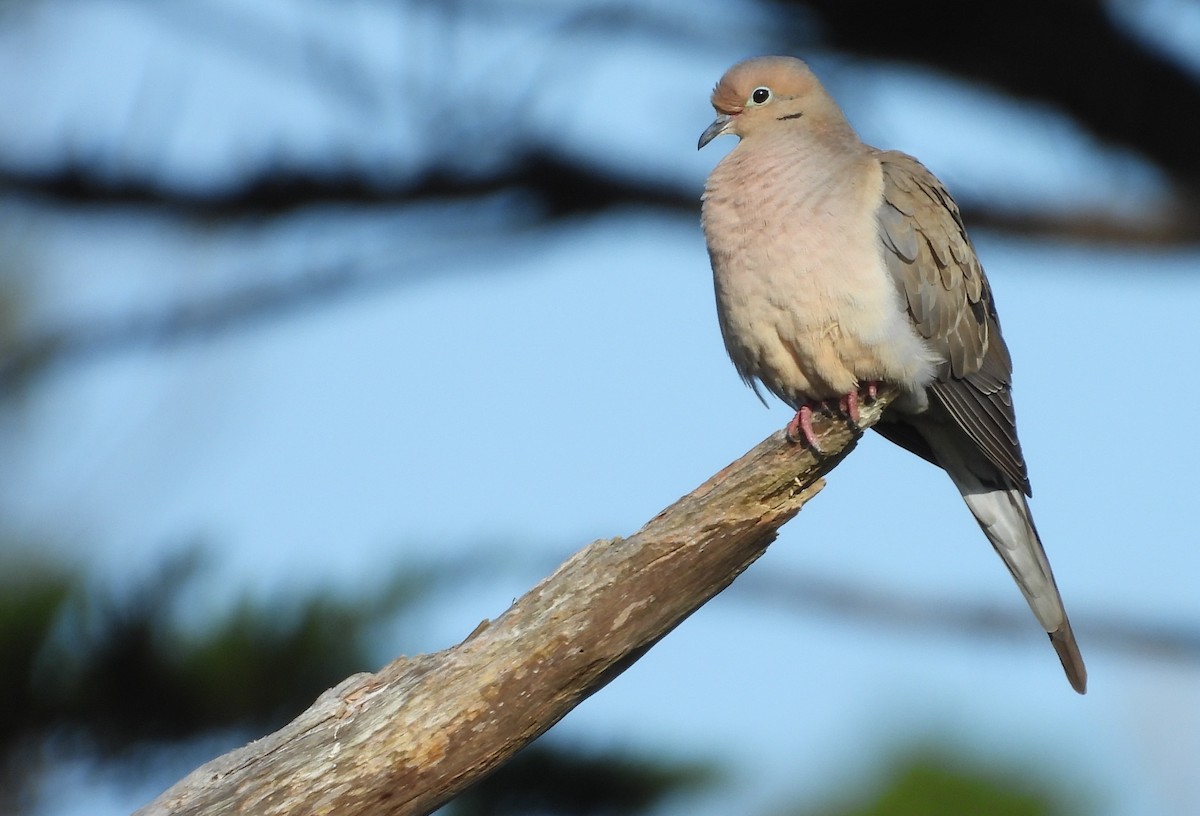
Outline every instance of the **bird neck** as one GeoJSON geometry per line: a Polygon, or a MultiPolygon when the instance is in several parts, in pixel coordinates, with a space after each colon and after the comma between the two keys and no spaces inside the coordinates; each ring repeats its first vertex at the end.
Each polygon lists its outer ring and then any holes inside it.
{"type": "Polygon", "coordinates": [[[776,172],[802,182],[805,188],[827,188],[840,180],[855,177],[855,172],[868,157],[869,151],[847,123],[842,127],[811,127],[799,120],[765,134],[756,134],[749,140],[743,140],[743,158],[758,166],[759,171],[776,172]]]}

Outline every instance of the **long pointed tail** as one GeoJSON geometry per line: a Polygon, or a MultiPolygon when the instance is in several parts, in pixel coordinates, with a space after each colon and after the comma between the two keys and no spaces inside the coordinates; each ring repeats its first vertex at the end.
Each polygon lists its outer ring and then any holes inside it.
{"type": "Polygon", "coordinates": [[[1035,615],[1046,631],[1073,688],[1081,694],[1086,693],[1087,673],[1049,563],[1022,490],[1012,485],[1000,471],[984,459],[966,453],[956,440],[943,435],[926,433],[925,437],[934,451],[938,462],[948,473],[985,534],[1006,565],[1035,615]]]}
{"type": "Polygon", "coordinates": [[[1008,568],[1037,618],[1047,632],[1073,688],[1081,694],[1086,692],[1087,673],[1049,563],[1023,493],[1019,488],[1001,488],[986,485],[966,468],[946,468],[983,531],[1008,568]]]}
{"type": "Polygon", "coordinates": [[[1064,613],[1063,623],[1059,630],[1049,633],[1049,638],[1057,654],[1069,680],[1074,690],[1081,694],[1085,694],[1087,685],[1087,671],[1069,622],[1064,613]]]}

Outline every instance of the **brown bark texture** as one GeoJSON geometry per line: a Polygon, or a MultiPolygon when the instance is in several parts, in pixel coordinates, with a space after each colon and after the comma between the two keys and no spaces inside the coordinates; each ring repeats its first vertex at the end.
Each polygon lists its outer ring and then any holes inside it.
{"type": "Polygon", "coordinates": [[[220,814],[400,814],[428,814],[513,755],[642,656],[650,647],[731,582],[765,551],[780,529],[823,485],[823,477],[852,449],[862,430],[876,422],[892,395],[888,391],[862,409],[857,433],[843,417],[817,417],[814,423],[824,455],[819,455],[777,432],[666,509],[630,537],[595,541],[575,554],[496,619],[482,622],[462,643],[437,653],[398,658],[376,673],[356,674],[322,695],[308,710],[278,731],[203,765],[137,812],[136,816],[220,814]]]}

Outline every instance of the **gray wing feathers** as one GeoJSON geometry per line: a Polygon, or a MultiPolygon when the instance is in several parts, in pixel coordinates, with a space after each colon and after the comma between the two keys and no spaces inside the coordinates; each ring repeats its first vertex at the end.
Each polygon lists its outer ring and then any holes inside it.
{"type": "Polygon", "coordinates": [[[920,163],[905,154],[890,151],[877,153],[883,169],[884,197],[877,217],[885,262],[919,332],[944,359],[930,392],[938,404],[1004,474],[1027,494],[1031,494],[1027,471],[1016,432],[1015,415],[1011,399],[1011,359],[1000,333],[989,285],[961,221],[957,205],[937,179],[920,163]]]}

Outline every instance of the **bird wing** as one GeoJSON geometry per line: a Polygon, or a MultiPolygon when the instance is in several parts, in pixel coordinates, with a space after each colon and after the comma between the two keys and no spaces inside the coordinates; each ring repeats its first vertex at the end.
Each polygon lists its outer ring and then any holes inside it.
{"type": "MultiPolygon", "coordinates": [[[[943,359],[930,390],[935,402],[993,464],[1027,494],[1032,495],[1018,436],[1011,394],[1011,358],[1002,337],[988,282],[965,230],[957,205],[937,178],[917,160],[901,152],[878,151],[883,173],[883,199],[878,212],[879,236],[884,248],[883,257],[917,330],[943,359]]],[[[932,461],[929,445],[902,425],[877,427],[886,437],[932,461]]]]}

